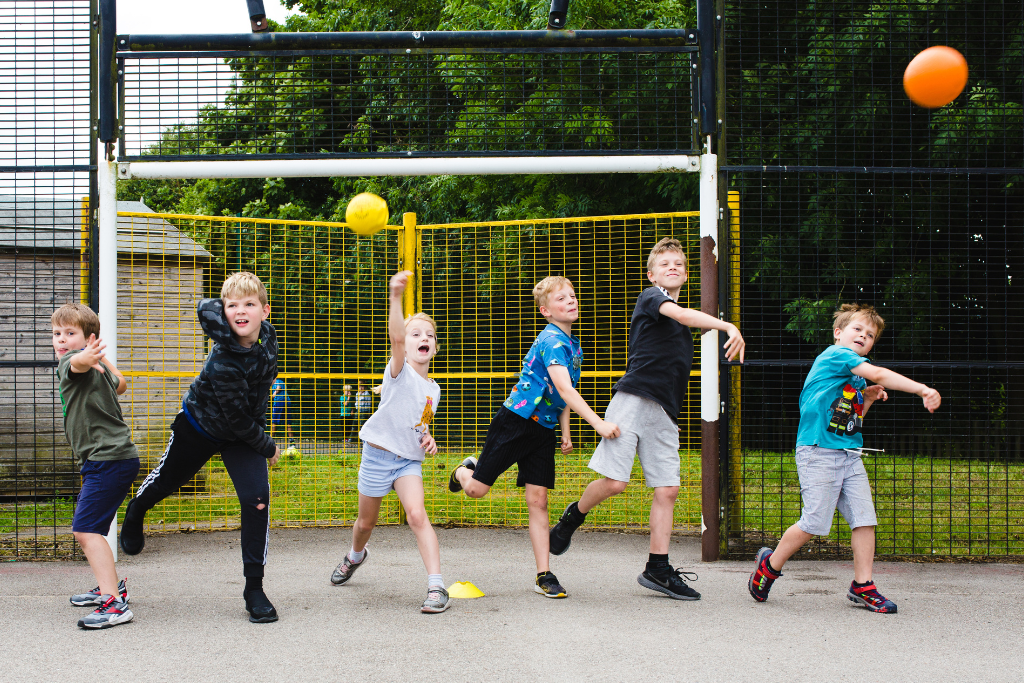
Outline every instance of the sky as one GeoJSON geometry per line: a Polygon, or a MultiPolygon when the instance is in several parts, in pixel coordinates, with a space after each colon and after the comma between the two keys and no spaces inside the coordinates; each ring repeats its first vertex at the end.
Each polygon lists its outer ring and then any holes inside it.
{"type": "MultiPolygon", "coordinates": [[[[153,0],[116,0],[117,10],[117,33],[125,34],[235,33],[251,33],[246,0],[174,0],[170,2],[157,2],[153,0]]],[[[268,17],[282,24],[288,14],[296,13],[288,10],[277,0],[263,0],[268,17]]]]}

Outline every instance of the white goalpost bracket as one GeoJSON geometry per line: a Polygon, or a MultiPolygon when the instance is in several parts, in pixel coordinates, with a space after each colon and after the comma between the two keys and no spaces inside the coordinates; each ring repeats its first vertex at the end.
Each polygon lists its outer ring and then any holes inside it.
{"type": "Polygon", "coordinates": [[[176,179],[397,176],[562,174],[699,172],[701,168],[700,156],[692,155],[645,155],[639,156],[457,157],[249,160],[146,161],[120,162],[118,166],[118,178],[176,179]]]}

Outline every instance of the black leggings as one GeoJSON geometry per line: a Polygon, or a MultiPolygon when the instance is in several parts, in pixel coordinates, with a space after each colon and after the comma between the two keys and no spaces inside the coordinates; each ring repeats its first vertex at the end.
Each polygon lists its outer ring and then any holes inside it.
{"type": "Polygon", "coordinates": [[[236,441],[218,444],[205,439],[191,424],[183,412],[179,412],[171,426],[172,434],[165,451],[158,464],[148,475],[136,493],[132,510],[133,514],[144,513],[189,482],[215,453],[220,452],[223,462],[234,485],[241,507],[241,542],[244,577],[260,577],[264,575],[269,539],[269,502],[270,494],[267,459],[245,443],[236,441]]]}

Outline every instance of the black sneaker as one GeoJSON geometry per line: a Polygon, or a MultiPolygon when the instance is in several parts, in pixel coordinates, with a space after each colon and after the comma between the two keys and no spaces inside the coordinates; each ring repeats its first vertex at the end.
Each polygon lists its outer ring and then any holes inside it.
{"type": "Polygon", "coordinates": [[[534,591],[549,598],[565,598],[567,594],[564,588],[559,584],[557,579],[553,573],[547,571],[537,577],[534,591]]]}
{"type": "Polygon", "coordinates": [[[674,599],[683,600],[700,600],[700,593],[689,587],[682,577],[695,582],[698,578],[695,573],[687,572],[667,566],[664,570],[653,573],[650,569],[646,569],[638,577],[638,583],[642,586],[664,594],[674,599]]]}
{"type": "Polygon", "coordinates": [[[464,467],[470,470],[475,470],[478,460],[474,457],[467,457],[464,461],[457,466],[451,473],[449,483],[449,490],[453,493],[461,492],[463,488],[461,484],[457,479],[455,475],[459,468],[464,467]]]}
{"type": "Polygon", "coordinates": [[[571,543],[572,533],[585,521],[586,515],[578,511],[578,501],[569,504],[556,524],[549,532],[549,552],[554,555],[560,555],[567,551],[571,543]]]}
{"type": "Polygon", "coordinates": [[[145,545],[145,539],[143,527],[145,513],[136,516],[132,512],[136,499],[132,498],[127,505],[119,536],[119,545],[124,552],[129,555],[137,555],[142,551],[145,545]]]}
{"type": "Polygon", "coordinates": [[[261,588],[248,591],[244,591],[243,595],[245,602],[245,608],[249,615],[249,621],[253,623],[266,623],[278,621],[278,616],[274,607],[261,588]]]}
{"type": "MultiPolygon", "coordinates": [[[[71,604],[77,606],[101,606],[104,601],[98,586],[87,593],[72,595],[70,599],[71,604]]],[[[122,578],[118,585],[118,592],[120,597],[120,601],[127,604],[130,600],[130,596],[127,587],[126,578],[122,578]]]]}

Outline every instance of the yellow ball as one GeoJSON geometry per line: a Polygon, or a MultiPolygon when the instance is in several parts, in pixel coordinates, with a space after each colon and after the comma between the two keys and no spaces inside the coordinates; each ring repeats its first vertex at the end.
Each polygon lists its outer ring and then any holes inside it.
{"type": "Polygon", "coordinates": [[[361,193],[352,198],[347,207],[345,218],[349,228],[358,235],[367,236],[375,234],[386,226],[389,218],[389,211],[385,200],[373,193],[361,193]]]}

